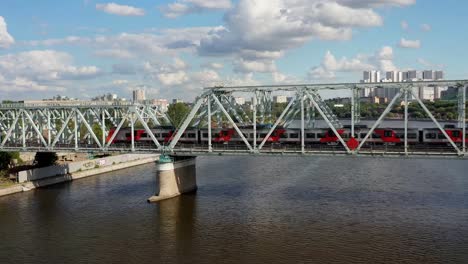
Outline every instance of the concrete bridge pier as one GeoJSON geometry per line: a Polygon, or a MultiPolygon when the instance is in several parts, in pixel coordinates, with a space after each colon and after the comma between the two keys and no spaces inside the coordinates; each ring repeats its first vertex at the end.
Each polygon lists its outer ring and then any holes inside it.
{"type": "Polygon", "coordinates": [[[184,193],[194,192],[197,188],[196,179],[196,157],[170,157],[161,155],[160,159],[157,163],[157,176],[159,180],[159,191],[156,195],[149,198],[147,202],[156,202],[178,196],[184,193]]]}

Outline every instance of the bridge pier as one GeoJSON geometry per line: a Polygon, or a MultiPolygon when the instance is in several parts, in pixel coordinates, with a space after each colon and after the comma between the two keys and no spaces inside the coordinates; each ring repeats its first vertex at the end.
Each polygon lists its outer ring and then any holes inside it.
{"type": "Polygon", "coordinates": [[[170,158],[162,155],[160,159],[157,163],[157,176],[159,180],[159,191],[156,195],[149,198],[147,202],[156,202],[178,196],[184,193],[195,192],[197,188],[196,179],[196,157],[174,157],[170,158]]]}

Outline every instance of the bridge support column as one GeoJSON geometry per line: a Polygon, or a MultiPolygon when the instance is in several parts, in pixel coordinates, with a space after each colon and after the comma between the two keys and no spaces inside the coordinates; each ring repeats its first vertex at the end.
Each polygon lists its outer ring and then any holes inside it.
{"type": "Polygon", "coordinates": [[[196,179],[196,157],[181,157],[169,159],[166,157],[161,156],[160,161],[157,162],[157,176],[159,180],[159,191],[156,195],[149,198],[147,202],[156,202],[178,196],[184,193],[195,192],[197,188],[196,179]]]}

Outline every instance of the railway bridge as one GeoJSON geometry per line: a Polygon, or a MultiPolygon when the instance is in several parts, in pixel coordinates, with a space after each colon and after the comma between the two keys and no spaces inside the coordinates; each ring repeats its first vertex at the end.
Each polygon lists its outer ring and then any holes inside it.
{"type": "MultiPolygon", "coordinates": [[[[466,93],[468,80],[446,80],[439,81],[384,83],[304,84],[226,87],[212,87],[204,88],[191,106],[191,110],[178,126],[173,126],[169,117],[158,107],[144,104],[95,102],[84,104],[62,104],[50,101],[32,105],[17,103],[0,105],[0,151],[22,151],[53,152],[57,151],[115,153],[158,153],[182,159],[190,167],[195,163],[181,157],[212,155],[253,155],[331,156],[417,158],[442,158],[467,159],[466,93]],[[452,124],[446,124],[437,119],[421,96],[429,92],[434,93],[448,87],[456,91],[456,101],[458,112],[458,121],[452,124]],[[390,99],[378,118],[368,125],[362,125],[361,114],[361,104],[367,94],[376,94],[390,99]],[[411,104],[421,107],[430,123],[431,127],[415,127],[409,111],[411,104]],[[383,121],[396,108],[402,109],[399,127],[384,126],[383,121]],[[333,106],[322,98],[337,96],[345,98],[346,104],[333,106]],[[346,112],[347,120],[340,119],[335,113],[336,108],[346,112]],[[238,98],[247,98],[248,104],[240,104],[238,98]],[[274,98],[284,104],[273,104],[274,98]]],[[[175,162],[160,165],[175,171],[179,166],[175,162]]]]}

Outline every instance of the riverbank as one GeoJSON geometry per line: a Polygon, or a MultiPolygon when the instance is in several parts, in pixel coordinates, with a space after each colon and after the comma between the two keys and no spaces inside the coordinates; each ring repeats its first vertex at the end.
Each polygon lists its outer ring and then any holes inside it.
{"type": "MultiPolygon", "coordinates": [[[[0,185],[0,196],[3,196],[21,192],[24,192],[32,190],[36,188],[43,187],[59,183],[76,180],[105,173],[141,165],[149,163],[154,162],[159,159],[159,155],[152,155],[152,156],[126,162],[124,162],[103,167],[97,166],[87,170],[81,170],[77,171],[54,176],[44,178],[25,182],[21,183],[11,183],[0,185]]],[[[90,160],[90,162],[97,162],[98,160],[90,160]]],[[[118,158],[120,156],[114,156],[118,158]]]]}

